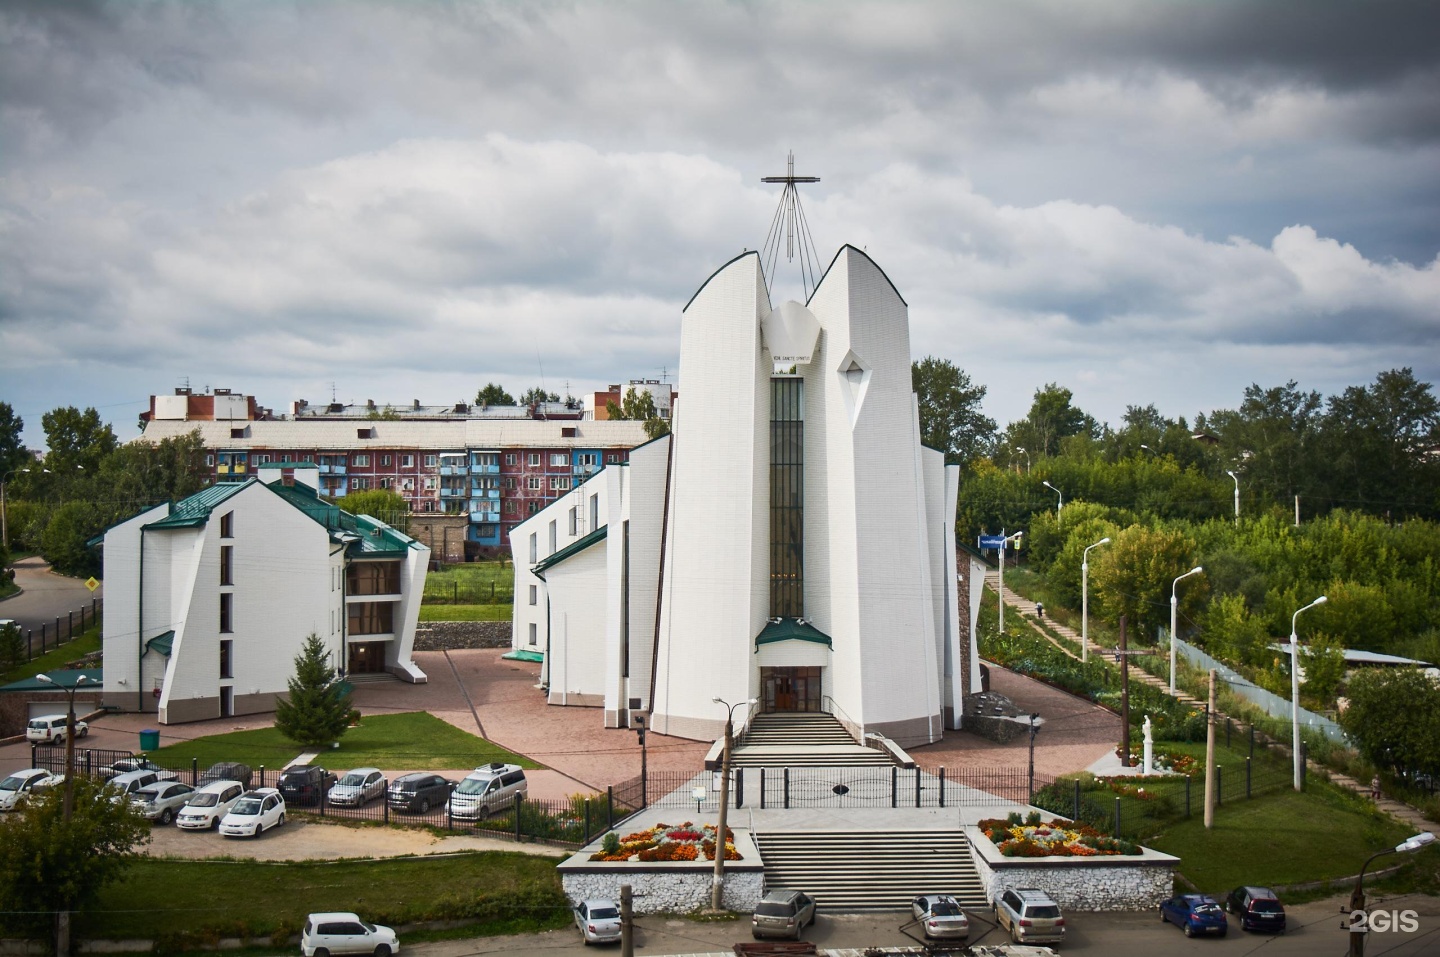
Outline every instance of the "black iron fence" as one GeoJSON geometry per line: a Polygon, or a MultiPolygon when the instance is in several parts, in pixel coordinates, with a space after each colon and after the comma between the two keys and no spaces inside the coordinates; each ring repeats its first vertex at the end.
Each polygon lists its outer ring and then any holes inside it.
{"type": "Polygon", "coordinates": [[[56,616],[53,621],[42,622],[38,628],[24,629],[23,638],[27,662],[67,643],[99,622],[103,606],[102,599],[91,597],[89,604],[68,612],[63,616],[56,616]]]}

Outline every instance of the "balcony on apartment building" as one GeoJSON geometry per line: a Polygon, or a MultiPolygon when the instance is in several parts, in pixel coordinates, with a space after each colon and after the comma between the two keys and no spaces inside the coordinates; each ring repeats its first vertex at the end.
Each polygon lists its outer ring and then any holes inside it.
{"type": "Polygon", "coordinates": [[[472,453],[470,461],[470,474],[500,474],[500,458],[499,453],[472,453]]]}
{"type": "Polygon", "coordinates": [[[498,522],[500,514],[498,506],[489,507],[486,503],[476,504],[472,503],[469,514],[469,520],[472,524],[498,522]]]}
{"type": "Polygon", "coordinates": [[[344,458],[332,459],[327,459],[322,457],[317,466],[320,475],[337,475],[344,476],[347,472],[347,462],[344,458]]]}

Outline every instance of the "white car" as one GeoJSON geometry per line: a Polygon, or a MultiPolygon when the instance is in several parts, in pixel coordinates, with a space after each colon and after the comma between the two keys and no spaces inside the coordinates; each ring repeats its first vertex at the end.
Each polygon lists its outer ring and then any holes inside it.
{"type": "Polygon", "coordinates": [[[206,830],[217,827],[244,793],[244,788],[240,782],[223,780],[206,784],[194,792],[176,815],[176,825],[183,829],[206,830]]]}
{"type": "Polygon", "coordinates": [[[378,768],[357,768],[348,772],[331,787],[327,794],[327,799],[330,804],[337,806],[361,806],[373,799],[384,797],[387,787],[387,780],[378,768]]]}
{"type": "Polygon", "coordinates": [[[194,794],[194,789],[189,785],[174,781],[156,781],[141,788],[130,795],[131,802],[144,817],[167,826],[174,820],[177,811],[194,794]]]}
{"type": "Polygon", "coordinates": [[[286,818],[284,801],[278,790],[271,788],[261,788],[243,794],[221,821],[219,831],[225,837],[259,837],[265,830],[284,825],[286,818]]]}
{"type": "Polygon", "coordinates": [[[49,771],[37,768],[31,768],[14,772],[0,782],[0,811],[8,811],[14,809],[29,796],[32,786],[51,775],[49,771]]]}
{"type": "MultiPolygon", "coordinates": [[[[26,737],[30,742],[60,744],[64,743],[67,732],[68,714],[53,714],[31,718],[26,727],[26,737]]],[[[88,725],[83,721],[77,719],[74,724],[77,738],[84,738],[88,733],[88,725]]]]}
{"type": "Polygon", "coordinates": [[[604,942],[618,942],[621,938],[621,922],[619,908],[613,901],[606,899],[591,899],[579,902],[574,908],[573,915],[576,924],[581,933],[585,945],[604,942]]]}
{"type": "Polygon", "coordinates": [[[301,945],[303,957],[326,957],[330,954],[373,954],[377,957],[388,957],[399,952],[398,937],[393,929],[366,922],[353,913],[317,913],[308,915],[301,936],[301,945]]]}

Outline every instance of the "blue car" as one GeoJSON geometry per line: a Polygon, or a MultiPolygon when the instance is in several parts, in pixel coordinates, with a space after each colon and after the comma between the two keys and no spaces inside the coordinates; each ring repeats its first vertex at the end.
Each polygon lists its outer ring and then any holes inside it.
{"type": "Polygon", "coordinates": [[[1160,915],[1162,922],[1171,922],[1182,928],[1187,937],[1212,934],[1223,937],[1228,929],[1225,913],[1218,903],[1208,895],[1186,894],[1173,897],[1160,905],[1160,915]]]}

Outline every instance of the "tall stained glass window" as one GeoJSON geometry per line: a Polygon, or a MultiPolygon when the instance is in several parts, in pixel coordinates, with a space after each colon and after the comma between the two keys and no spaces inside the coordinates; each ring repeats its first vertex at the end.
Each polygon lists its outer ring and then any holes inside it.
{"type": "Polygon", "coordinates": [[[771,419],[770,544],[771,616],[794,618],[803,616],[803,380],[798,377],[777,377],[772,379],[771,419]]]}

